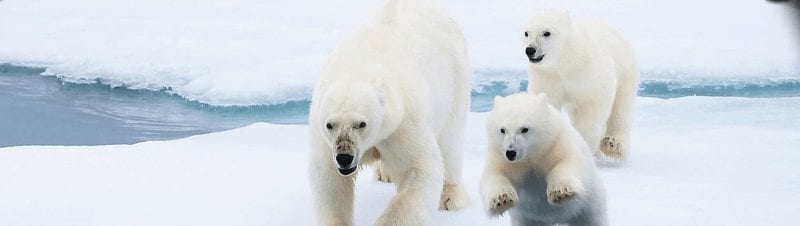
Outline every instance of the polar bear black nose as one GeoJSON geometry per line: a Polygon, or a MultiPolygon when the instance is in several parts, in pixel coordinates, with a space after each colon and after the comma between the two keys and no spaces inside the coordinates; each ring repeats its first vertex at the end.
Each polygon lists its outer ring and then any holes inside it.
{"type": "Polygon", "coordinates": [[[527,47],[525,50],[526,55],[530,58],[534,57],[535,53],[536,53],[536,49],[532,47],[527,47]]]}
{"type": "Polygon", "coordinates": [[[340,169],[341,168],[349,168],[349,167],[352,163],[354,158],[352,155],[346,154],[337,154],[335,158],[336,161],[340,169]]]}
{"type": "Polygon", "coordinates": [[[505,154],[508,160],[512,161],[515,160],[517,153],[518,152],[511,150],[507,150],[505,154]]]}

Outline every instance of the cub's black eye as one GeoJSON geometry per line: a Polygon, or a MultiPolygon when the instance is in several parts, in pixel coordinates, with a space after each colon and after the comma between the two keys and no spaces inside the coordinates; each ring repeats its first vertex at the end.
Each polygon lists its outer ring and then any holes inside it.
{"type": "Polygon", "coordinates": [[[526,32],[524,32],[524,36],[527,37],[528,37],[528,33],[526,32]]]}
{"type": "Polygon", "coordinates": [[[502,134],[505,134],[505,129],[501,128],[500,131],[502,134]]]}
{"type": "Polygon", "coordinates": [[[528,132],[528,128],[522,128],[521,133],[527,133],[528,132]]]}
{"type": "Polygon", "coordinates": [[[327,123],[326,126],[327,129],[333,129],[333,125],[331,123],[327,123]]]}
{"type": "Polygon", "coordinates": [[[542,34],[544,37],[548,37],[552,35],[551,34],[549,31],[547,31],[542,34]]]}
{"type": "Polygon", "coordinates": [[[365,123],[367,122],[360,122],[360,125],[359,123],[358,128],[365,128],[367,124],[365,123]]]}

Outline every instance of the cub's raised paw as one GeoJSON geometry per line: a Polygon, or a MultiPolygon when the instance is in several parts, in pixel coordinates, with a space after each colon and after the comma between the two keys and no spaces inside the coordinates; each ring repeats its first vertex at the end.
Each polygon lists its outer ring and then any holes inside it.
{"type": "Polygon", "coordinates": [[[618,159],[622,158],[624,153],[619,141],[613,137],[606,137],[601,140],[600,147],[601,152],[606,155],[613,158],[618,159]]]}
{"type": "Polygon", "coordinates": [[[445,184],[440,198],[440,210],[455,211],[468,206],[470,203],[470,197],[463,188],[463,186],[451,184],[445,184]]]}
{"type": "Polygon", "coordinates": [[[513,208],[518,201],[518,197],[516,193],[513,189],[507,189],[506,191],[493,195],[487,197],[488,201],[484,202],[487,204],[487,210],[491,216],[499,216],[503,214],[510,209],[513,208]]]}
{"type": "Polygon", "coordinates": [[[571,187],[567,185],[560,185],[558,186],[553,186],[548,188],[547,191],[548,202],[551,204],[561,204],[566,202],[574,198],[576,194],[575,190],[571,187]]]}

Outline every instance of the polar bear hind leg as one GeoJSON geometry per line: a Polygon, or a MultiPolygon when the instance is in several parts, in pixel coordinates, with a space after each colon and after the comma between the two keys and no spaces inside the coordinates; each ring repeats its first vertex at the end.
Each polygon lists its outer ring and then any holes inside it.
{"type": "Polygon", "coordinates": [[[573,226],[604,226],[608,225],[607,222],[606,215],[600,211],[604,211],[604,208],[590,208],[580,213],[576,216],[571,219],[568,223],[568,225],[573,226]]]}
{"type": "MultiPolygon", "coordinates": [[[[579,107],[575,112],[575,115],[573,119],[573,124],[575,128],[581,135],[581,136],[591,149],[592,153],[596,155],[600,154],[600,142],[603,137],[607,120],[609,116],[610,106],[603,106],[600,104],[594,104],[592,105],[587,105],[579,107]]],[[[598,103],[602,103],[600,100],[598,103]]]]}
{"type": "Polygon", "coordinates": [[[523,216],[519,216],[515,214],[521,214],[519,213],[512,213],[511,216],[511,225],[514,226],[549,226],[552,224],[549,224],[531,219],[526,218],[523,216]]]}
{"type": "Polygon", "coordinates": [[[376,177],[377,181],[388,183],[391,183],[392,181],[387,170],[383,165],[382,160],[378,160],[373,163],[374,173],[376,177]]]}
{"type": "Polygon", "coordinates": [[[604,138],[600,142],[600,149],[603,154],[618,160],[624,160],[627,156],[630,146],[631,127],[633,119],[632,115],[636,96],[638,89],[638,81],[634,81],[635,84],[623,84],[618,88],[612,108],[608,119],[604,138]]]}

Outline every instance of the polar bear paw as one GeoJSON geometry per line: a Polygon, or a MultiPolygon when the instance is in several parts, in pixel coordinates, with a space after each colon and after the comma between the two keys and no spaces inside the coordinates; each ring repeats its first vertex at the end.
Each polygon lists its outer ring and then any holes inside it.
{"type": "Polygon", "coordinates": [[[613,137],[608,136],[602,139],[600,144],[600,148],[603,153],[604,154],[610,157],[617,159],[621,158],[624,154],[621,146],[619,141],[613,137]]]}
{"type": "Polygon", "coordinates": [[[378,160],[373,163],[374,174],[376,178],[376,180],[382,182],[391,183],[392,181],[387,171],[384,166],[383,162],[380,160],[378,160]]]}
{"type": "Polygon", "coordinates": [[[465,207],[470,204],[470,198],[462,186],[454,184],[445,184],[440,198],[440,210],[455,211],[465,207]]]}
{"type": "Polygon", "coordinates": [[[377,181],[388,183],[391,183],[392,181],[390,177],[382,165],[381,163],[379,166],[375,168],[375,173],[377,181]]]}
{"type": "Polygon", "coordinates": [[[576,190],[574,187],[564,184],[560,184],[562,185],[548,186],[547,192],[548,202],[553,205],[560,204],[564,203],[572,199],[576,196],[576,190]]]}
{"type": "Polygon", "coordinates": [[[485,202],[487,206],[485,207],[491,216],[499,216],[503,214],[510,209],[513,208],[518,201],[518,196],[516,192],[513,188],[508,188],[500,190],[502,191],[485,197],[489,200],[485,202]]]}

